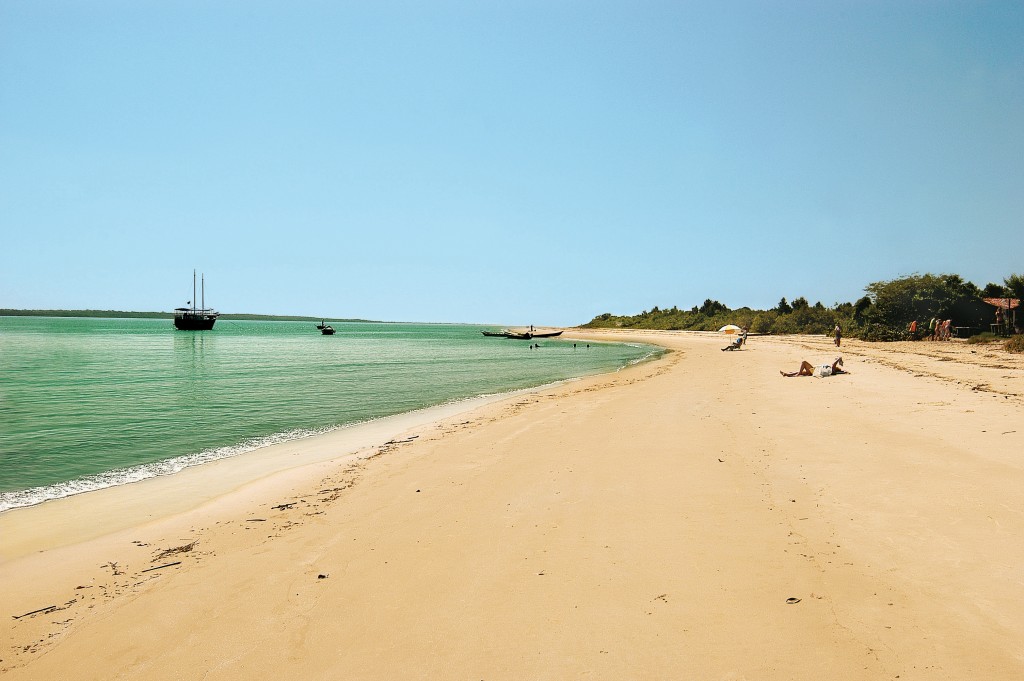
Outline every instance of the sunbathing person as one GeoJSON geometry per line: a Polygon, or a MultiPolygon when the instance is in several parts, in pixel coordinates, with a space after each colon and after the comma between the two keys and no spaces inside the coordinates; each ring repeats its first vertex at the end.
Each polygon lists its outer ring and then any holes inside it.
{"type": "Polygon", "coordinates": [[[747,337],[748,333],[746,328],[743,328],[741,333],[733,340],[731,344],[721,349],[724,351],[729,350],[739,350],[746,342],[747,337]]]}
{"type": "Polygon", "coordinates": [[[831,375],[849,373],[842,369],[843,361],[842,357],[838,357],[831,365],[827,364],[815,366],[803,360],[798,371],[788,373],[780,370],[780,374],[785,377],[804,376],[814,376],[823,377],[831,375]]]}

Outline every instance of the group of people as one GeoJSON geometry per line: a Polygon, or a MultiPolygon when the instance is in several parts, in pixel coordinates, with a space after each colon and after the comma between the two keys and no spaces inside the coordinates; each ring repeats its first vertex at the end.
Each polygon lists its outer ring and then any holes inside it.
{"type": "MultiPolygon", "coordinates": [[[[807,361],[803,361],[797,371],[790,372],[780,371],[781,375],[785,377],[808,376],[826,377],[828,376],[849,373],[843,369],[844,359],[840,356],[829,364],[814,365],[807,361]]],[[[730,344],[720,349],[723,351],[739,350],[746,343],[748,332],[747,328],[742,328],[730,344]]],[[[841,341],[841,329],[837,323],[834,330],[834,343],[839,348],[841,341]]]]}
{"type": "Polygon", "coordinates": [[[943,320],[935,317],[930,320],[926,334],[920,335],[918,327],[917,320],[913,320],[910,325],[909,330],[910,336],[912,340],[917,340],[922,336],[925,340],[944,341],[951,340],[953,327],[951,319],[943,320]]]}
{"type": "MultiPolygon", "coordinates": [[[[781,375],[785,377],[808,376],[827,377],[827,376],[850,373],[843,369],[844,359],[840,356],[829,364],[814,365],[807,361],[802,361],[797,371],[790,372],[780,371],[781,375]]],[[[747,342],[748,328],[741,328],[731,343],[720,350],[725,351],[739,350],[747,342]]],[[[833,332],[835,345],[839,348],[841,341],[841,329],[837,323],[833,332]]]]}

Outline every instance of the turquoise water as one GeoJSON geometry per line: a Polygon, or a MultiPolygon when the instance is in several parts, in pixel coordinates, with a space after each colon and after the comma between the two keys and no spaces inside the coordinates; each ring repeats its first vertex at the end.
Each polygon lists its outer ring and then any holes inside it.
{"type": "Polygon", "coordinates": [[[313,323],[220,320],[210,332],[175,332],[170,320],[0,317],[0,511],[77,493],[178,471],[185,467],[347,425],[479,395],[500,393],[616,369],[656,353],[648,346],[584,343],[545,338],[535,350],[530,342],[483,337],[478,326],[419,324],[335,323],[336,336],[321,336],[313,323]]]}

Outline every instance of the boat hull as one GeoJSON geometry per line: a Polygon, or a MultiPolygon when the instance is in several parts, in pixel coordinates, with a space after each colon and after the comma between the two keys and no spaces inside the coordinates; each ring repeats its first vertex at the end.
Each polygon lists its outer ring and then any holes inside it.
{"type": "Polygon", "coordinates": [[[217,315],[209,315],[189,314],[175,314],[174,323],[175,328],[179,330],[192,331],[199,331],[212,330],[217,319],[217,315]]]}
{"type": "Polygon", "coordinates": [[[509,339],[526,340],[541,338],[551,338],[560,336],[563,332],[562,331],[550,332],[527,332],[519,333],[506,330],[501,332],[482,331],[483,335],[489,337],[501,337],[509,339]]]}

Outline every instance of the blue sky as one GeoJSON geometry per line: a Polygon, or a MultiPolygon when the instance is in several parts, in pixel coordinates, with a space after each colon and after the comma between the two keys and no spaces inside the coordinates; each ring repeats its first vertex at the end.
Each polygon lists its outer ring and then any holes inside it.
{"type": "Polygon", "coordinates": [[[690,307],[712,297],[730,306],[773,307],[782,296],[832,303],[859,299],[866,284],[917,272],[957,273],[981,286],[1024,270],[1024,4],[1017,2],[496,2],[94,0],[73,2],[3,0],[0,11],[0,307],[168,310],[191,298],[191,270],[206,272],[207,301],[222,311],[419,321],[573,325],[604,312],[630,315],[652,307],[690,307]]]}

